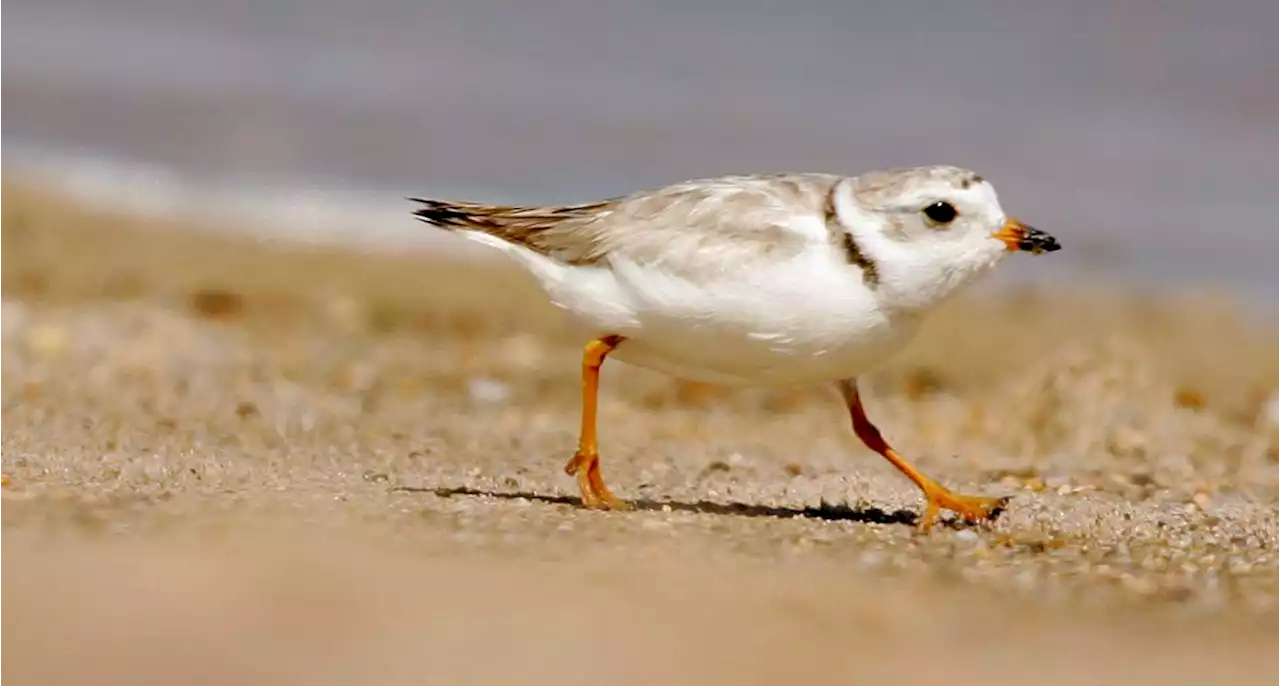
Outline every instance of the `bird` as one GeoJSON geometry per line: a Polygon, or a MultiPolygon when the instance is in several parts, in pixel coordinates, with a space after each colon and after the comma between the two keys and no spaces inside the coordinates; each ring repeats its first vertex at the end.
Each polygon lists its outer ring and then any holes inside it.
{"type": "Polygon", "coordinates": [[[620,511],[630,506],[610,491],[601,473],[596,414],[602,363],[610,358],[686,380],[725,386],[789,387],[832,383],[843,400],[856,436],[913,482],[924,496],[924,511],[917,519],[917,530],[927,533],[946,509],[969,523],[989,523],[1007,506],[1007,499],[955,493],[916,468],[892,447],[866,415],[857,378],[884,364],[912,340],[931,311],[986,275],[1010,253],[1038,254],[1060,250],[1058,239],[1005,213],[992,183],[973,171],[953,165],[884,168],[855,175],[823,173],[734,174],[695,179],[578,205],[500,205],[410,197],[416,219],[503,251],[532,275],[551,302],[566,312],[587,340],[581,357],[581,423],[576,451],[563,469],[576,480],[584,507],[620,511]]]}

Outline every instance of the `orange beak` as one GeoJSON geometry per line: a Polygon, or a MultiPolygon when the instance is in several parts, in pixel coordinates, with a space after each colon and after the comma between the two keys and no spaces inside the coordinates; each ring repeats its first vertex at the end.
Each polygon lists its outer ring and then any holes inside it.
{"type": "Polygon", "coordinates": [[[1057,240],[1049,234],[1024,224],[1018,220],[1010,217],[999,231],[995,233],[994,237],[1004,242],[1008,249],[1012,251],[1023,251],[1037,254],[1056,251],[1062,248],[1057,240]]]}

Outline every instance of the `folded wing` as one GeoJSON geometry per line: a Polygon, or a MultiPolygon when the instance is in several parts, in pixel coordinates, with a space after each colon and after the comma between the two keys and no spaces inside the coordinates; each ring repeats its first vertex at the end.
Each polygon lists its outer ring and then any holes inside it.
{"type": "Polygon", "coordinates": [[[831,242],[824,212],[828,195],[840,177],[816,174],[735,176],[693,181],[593,203],[558,206],[501,206],[412,198],[421,205],[413,214],[423,221],[446,229],[479,232],[528,249],[566,265],[608,268],[622,262],[660,269],[678,277],[697,279],[698,275],[736,270],[797,254],[817,242],[831,242]]]}

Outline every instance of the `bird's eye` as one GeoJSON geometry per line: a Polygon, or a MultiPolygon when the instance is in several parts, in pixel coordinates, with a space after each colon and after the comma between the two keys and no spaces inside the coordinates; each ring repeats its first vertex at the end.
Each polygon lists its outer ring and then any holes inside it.
{"type": "Polygon", "coordinates": [[[929,220],[937,224],[944,225],[948,224],[954,220],[958,214],[956,208],[951,204],[944,201],[940,201],[926,207],[923,212],[929,220]]]}

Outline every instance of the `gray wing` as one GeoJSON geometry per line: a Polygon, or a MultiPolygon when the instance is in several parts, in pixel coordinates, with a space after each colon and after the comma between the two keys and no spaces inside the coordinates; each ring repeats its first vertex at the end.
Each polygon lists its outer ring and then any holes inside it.
{"type": "Polygon", "coordinates": [[[559,206],[500,206],[412,198],[422,206],[413,213],[418,219],[449,230],[479,231],[522,246],[566,264],[607,267],[611,260],[625,260],[635,264],[659,266],[674,274],[690,275],[706,269],[706,264],[745,266],[798,253],[825,237],[799,228],[798,220],[826,222],[831,191],[841,177],[822,174],[789,174],[765,176],[730,176],[692,181],[593,203],[559,206]]]}

